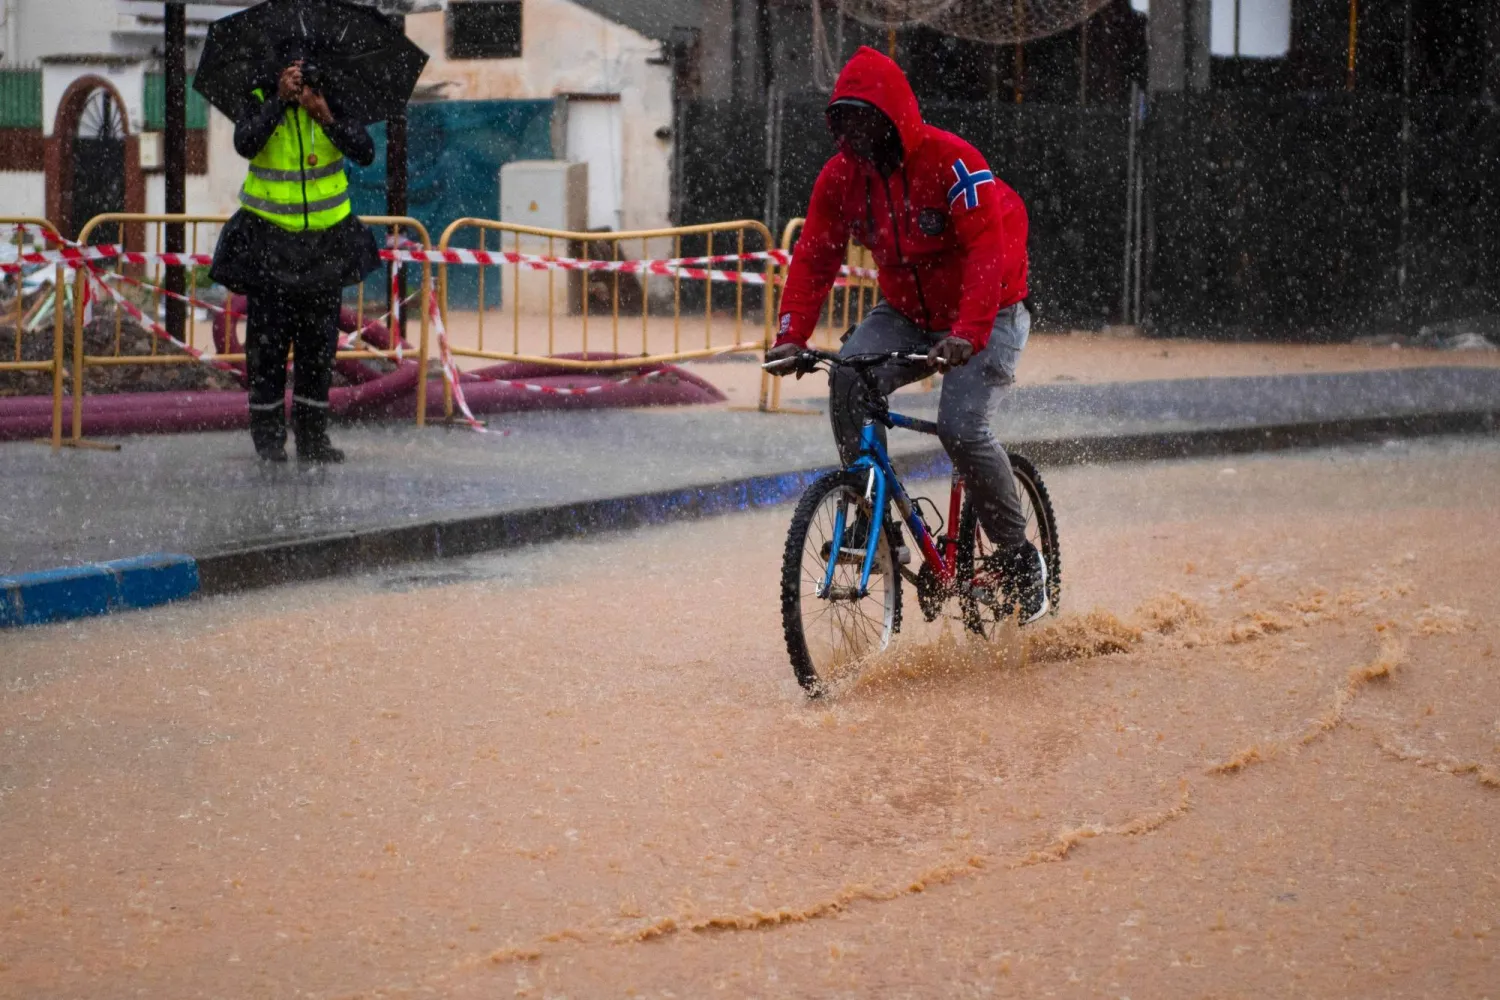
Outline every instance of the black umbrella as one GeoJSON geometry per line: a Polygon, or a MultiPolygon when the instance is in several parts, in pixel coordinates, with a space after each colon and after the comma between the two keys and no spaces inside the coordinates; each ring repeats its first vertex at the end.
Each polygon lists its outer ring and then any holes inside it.
{"type": "Polygon", "coordinates": [[[338,115],[363,126],[398,115],[407,103],[428,57],[379,11],[345,0],[268,0],[211,24],[193,87],[236,122],[253,112],[257,104],[253,92],[258,88],[268,95],[274,92],[280,72],[293,61],[304,60],[304,81],[325,96],[338,115]]]}

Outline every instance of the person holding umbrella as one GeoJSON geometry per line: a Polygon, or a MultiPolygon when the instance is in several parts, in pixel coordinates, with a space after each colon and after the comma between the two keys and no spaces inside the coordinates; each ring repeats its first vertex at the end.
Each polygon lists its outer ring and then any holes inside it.
{"type": "Polygon", "coordinates": [[[246,346],[251,436],[257,453],[263,461],[286,462],[285,391],[288,351],[295,348],[292,424],[299,461],[341,463],[344,455],[328,437],[328,402],[343,287],[356,283],[381,264],[373,236],[352,214],[344,158],[366,167],[374,160],[374,145],[365,128],[338,120],[324,95],[307,83],[302,59],[285,65],[269,95],[257,87],[261,102],[256,112],[235,122],[235,149],[251,163],[240,193],[241,208],[224,227],[210,272],[213,280],[248,298],[246,346]]]}
{"type": "Polygon", "coordinates": [[[211,269],[211,279],[248,299],[246,346],[251,436],[258,456],[267,462],[286,462],[285,384],[288,353],[294,351],[292,426],[299,462],[338,463],[346,457],[328,437],[329,395],[343,287],[358,283],[381,264],[372,233],[353,215],[345,161],[368,167],[376,152],[365,126],[402,109],[427,57],[377,12],[340,0],[268,0],[211,26],[194,87],[235,121],[235,150],[250,161],[237,212],[222,230],[211,269]]]}

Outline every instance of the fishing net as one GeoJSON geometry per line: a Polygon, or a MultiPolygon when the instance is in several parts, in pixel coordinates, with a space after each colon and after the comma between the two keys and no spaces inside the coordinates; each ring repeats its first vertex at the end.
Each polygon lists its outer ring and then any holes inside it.
{"type": "Polygon", "coordinates": [[[1008,44],[1042,38],[1070,29],[1085,21],[1114,0],[840,0],[840,8],[846,15],[871,24],[894,27],[923,23],[945,34],[993,44],[1008,44]]]}
{"type": "Polygon", "coordinates": [[[957,0],[928,21],[933,28],[951,35],[994,44],[1006,44],[1042,38],[1068,30],[1086,21],[1113,0],[957,0]]]}
{"type": "Polygon", "coordinates": [[[960,0],[839,0],[840,9],[847,16],[874,26],[892,28],[927,23],[960,0]]]}

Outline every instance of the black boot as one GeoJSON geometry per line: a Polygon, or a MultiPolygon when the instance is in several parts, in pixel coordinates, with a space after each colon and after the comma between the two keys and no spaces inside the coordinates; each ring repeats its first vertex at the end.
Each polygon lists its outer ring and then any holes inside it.
{"type": "Polygon", "coordinates": [[[293,430],[296,441],[297,456],[299,461],[323,464],[336,464],[344,461],[345,455],[343,451],[333,446],[327,434],[328,414],[326,407],[317,407],[294,401],[293,414],[293,430]]]}
{"type": "Polygon", "coordinates": [[[286,438],[285,413],[282,404],[277,404],[275,408],[261,409],[250,409],[250,428],[255,449],[261,460],[274,463],[285,463],[288,459],[285,446],[286,438]]]}

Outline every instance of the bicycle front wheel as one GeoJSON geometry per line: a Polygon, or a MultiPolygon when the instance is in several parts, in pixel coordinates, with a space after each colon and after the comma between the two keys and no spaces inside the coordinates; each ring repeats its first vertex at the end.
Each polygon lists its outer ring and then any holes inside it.
{"type": "Polygon", "coordinates": [[[813,698],[828,692],[831,687],[854,676],[865,657],[886,647],[900,626],[901,604],[900,577],[882,517],[864,497],[867,474],[843,471],[822,476],[803,495],[793,516],[784,553],[781,587],[782,618],[786,645],[797,681],[813,698]],[[867,591],[860,593],[859,586],[866,538],[877,547],[867,591]],[[846,528],[840,553],[832,553],[836,518],[842,510],[846,528]],[[831,587],[822,594],[829,560],[835,561],[831,587]]]}

